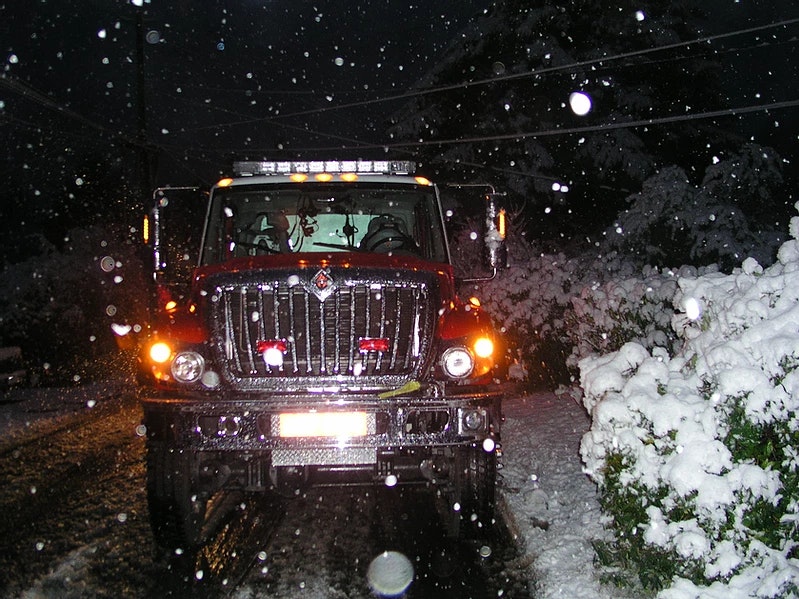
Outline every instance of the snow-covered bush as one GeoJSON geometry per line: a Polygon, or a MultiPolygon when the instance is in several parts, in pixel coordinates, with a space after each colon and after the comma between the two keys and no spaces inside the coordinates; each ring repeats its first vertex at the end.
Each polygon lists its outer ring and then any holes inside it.
{"type": "MultiPolygon", "coordinates": [[[[510,236],[511,266],[494,279],[474,286],[484,306],[500,325],[515,352],[513,358],[519,366],[512,372],[523,374],[530,385],[554,387],[574,382],[578,374],[577,364],[583,357],[617,350],[628,341],[636,341],[649,348],[656,347],[674,348],[679,339],[671,328],[670,318],[678,273],[650,268],[638,273],[632,265],[614,257],[594,256],[588,253],[572,257],[562,253],[544,253],[518,236],[510,236]]],[[[463,265],[474,264],[473,256],[479,251],[479,238],[461,233],[455,240],[456,261],[463,265]]],[[[682,272],[695,272],[685,268],[682,272]]]]}
{"type": "Polygon", "coordinates": [[[592,414],[592,426],[580,445],[587,471],[599,485],[602,506],[611,521],[615,542],[601,546],[603,554],[635,567],[644,586],[661,590],[660,597],[671,599],[705,597],[789,597],[799,593],[799,246],[799,217],[791,220],[791,240],[781,246],[776,263],[764,270],[751,258],[732,274],[678,275],[672,329],[684,341],[677,350],[650,349],[631,341],[612,353],[582,359],[580,366],[585,406],[592,414]]]}
{"type": "Polygon", "coordinates": [[[659,347],[673,349],[678,340],[671,327],[671,311],[670,304],[676,290],[677,274],[668,270],[646,269],[640,277],[612,279],[600,285],[596,283],[582,287],[578,293],[570,298],[570,308],[567,312],[564,333],[569,340],[572,349],[568,364],[575,367],[581,359],[594,354],[605,354],[619,349],[626,343],[635,341],[647,348],[659,347]]]}
{"type": "Polygon", "coordinates": [[[43,375],[40,382],[63,382],[107,375],[108,369],[102,361],[117,350],[120,339],[112,331],[113,324],[133,327],[141,322],[147,299],[143,270],[125,232],[96,226],[73,229],[67,235],[61,248],[43,243],[41,254],[7,266],[0,271],[0,342],[20,346],[32,370],[43,375]]]}

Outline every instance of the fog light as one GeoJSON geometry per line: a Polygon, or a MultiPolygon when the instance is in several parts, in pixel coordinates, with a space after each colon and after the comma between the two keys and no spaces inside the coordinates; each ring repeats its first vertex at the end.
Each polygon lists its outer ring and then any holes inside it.
{"type": "Polygon", "coordinates": [[[218,387],[220,383],[220,379],[219,375],[215,372],[210,370],[205,372],[202,376],[202,384],[206,387],[212,389],[218,387]]]}
{"type": "Polygon", "coordinates": [[[444,372],[447,376],[457,379],[467,377],[473,371],[474,361],[470,352],[465,347],[453,347],[446,350],[443,354],[441,360],[441,365],[444,372]]]}
{"type": "Polygon", "coordinates": [[[202,356],[195,352],[181,352],[174,359],[171,366],[171,371],[174,379],[182,383],[190,383],[198,380],[202,375],[204,371],[204,360],[202,356]]]}
{"type": "Polygon", "coordinates": [[[469,431],[473,431],[477,430],[481,428],[483,424],[483,416],[479,411],[475,410],[467,410],[463,414],[462,420],[464,429],[469,431]]]}

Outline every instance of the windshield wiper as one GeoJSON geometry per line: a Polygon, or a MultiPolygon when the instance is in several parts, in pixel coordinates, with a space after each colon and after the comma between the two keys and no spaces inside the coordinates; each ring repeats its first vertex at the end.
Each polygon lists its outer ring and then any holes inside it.
{"type": "Polygon", "coordinates": [[[319,242],[313,242],[313,245],[316,246],[325,247],[333,249],[341,249],[349,251],[363,251],[359,247],[348,244],[342,244],[319,242]]]}

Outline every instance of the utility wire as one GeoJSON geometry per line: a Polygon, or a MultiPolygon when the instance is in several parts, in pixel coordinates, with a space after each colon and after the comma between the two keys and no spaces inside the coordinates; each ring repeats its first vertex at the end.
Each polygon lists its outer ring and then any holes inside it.
{"type": "Polygon", "coordinates": [[[505,81],[538,76],[555,72],[580,68],[606,62],[614,61],[697,44],[702,44],[737,36],[766,30],[798,23],[799,17],[759,26],[670,44],[603,57],[596,58],[519,73],[504,75],[418,90],[413,90],[390,96],[340,104],[267,117],[261,117],[227,123],[223,125],[216,125],[191,129],[198,130],[263,122],[309,115],[406,99],[431,94],[457,90],[505,81]]]}
{"type": "MultiPolygon", "coordinates": [[[[555,129],[536,131],[424,141],[364,144],[342,137],[342,141],[354,141],[356,145],[309,148],[291,148],[291,152],[310,151],[339,151],[381,148],[392,149],[439,145],[448,145],[552,136],[604,131],[719,117],[762,111],[790,108],[799,105],[799,100],[790,101],[685,115],[678,115],[586,127],[555,129]]],[[[391,101],[429,94],[534,76],[647,54],[659,51],[712,41],[789,25],[799,22],[799,17],[774,23],[657,47],[536,70],[408,92],[387,97],[318,108],[292,113],[196,128],[191,131],[258,122],[266,122],[296,116],[321,113],[329,111],[391,101]]],[[[135,146],[142,146],[144,142],[111,130],[59,104],[31,86],[3,75],[0,79],[0,85],[31,100],[105,134],[135,146]]],[[[224,148],[205,148],[219,152],[275,152],[274,148],[265,149],[253,148],[224,148]]],[[[166,145],[148,144],[152,147],[167,149],[166,145]]],[[[279,126],[293,128],[286,125],[279,126]]]]}
{"type": "Polygon", "coordinates": [[[114,134],[103,126],[65,107],[31,86],[20,81],[3,75],[0,79],[0,86],[49,109],[62,114],[87,126],[106,134],[114,134]]]}
{"type": "MultiPolygon", "coordinates": [[[[342,151],[372,149],[396,149],[413,147],[455,145],[473,143],[546,137],[608,131],[620,129],[660,125],[679,122],[723,117],[758,112],[791,108],[799,106],[799,100],[785,101],[705,112],[617,122],[592,126],[549,129],[536,131],[456,138],[375,144],[366,144],[354,146],[336,146],[305,148],[292,148],[293,152],[329,151],[334,150],[342,151]]],[[[262,149],[248,148],[247,152],[260,151],[275,151],[262,149]]],[[[231,153],[237,150],[229,149],[231,153]]]]}

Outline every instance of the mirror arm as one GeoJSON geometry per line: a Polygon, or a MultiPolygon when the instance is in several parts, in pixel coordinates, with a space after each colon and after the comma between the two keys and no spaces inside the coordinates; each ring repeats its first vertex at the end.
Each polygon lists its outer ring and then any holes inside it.
{"type": "Polygon", "coordinates": [[[152,246],[153,254],[153,276],[156,281],[166,268],[165,255],[162,251],[162,231],[161,214],[159,209],[160,198],[163,198],[167,192],[174,191],[198,191],[201,187],[193,186],[180,186],[170,187],[168,186],[155,188],[152,195],[152,207],[151,212],[153,223],[153,230],[152,235],[153,242],[152,246]]]}
{"type": "Polygon", "coordinates": [[[467,278],[459,279],[460,282],[463,283],[484,282],[493,280],[497,275],[499,271],[496,267],[494,267],[490,276],[483,277],[467,278]]]}

